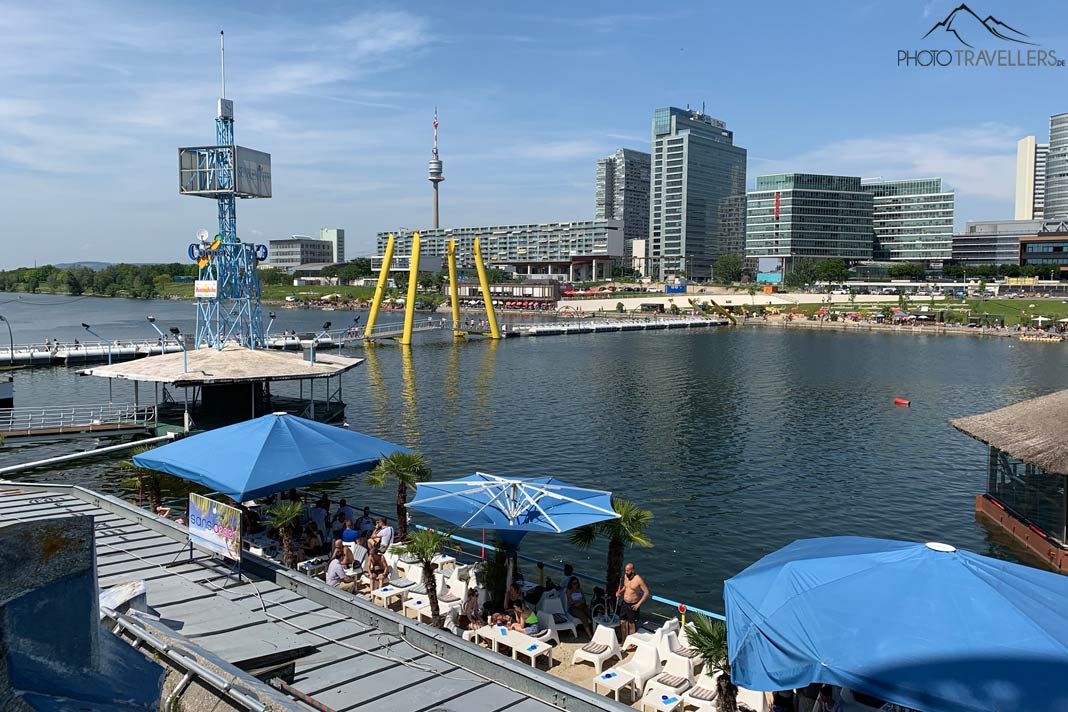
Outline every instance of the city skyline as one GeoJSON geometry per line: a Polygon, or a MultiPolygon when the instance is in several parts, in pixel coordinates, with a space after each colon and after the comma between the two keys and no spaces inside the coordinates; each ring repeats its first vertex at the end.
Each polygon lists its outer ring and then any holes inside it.
{"type": "MultiPolygon", "coordinates": [[[[1050,116],[1068,108],[1046,89],[1062,68],[924,68],[896,66],[896,48],[934,46],[921,35],[952,8],[952,2],[836,3],[815,11],[783,3],[767,7],[676,7],[654,13],[636,4],[557,5],[513,13],[477,4],[447,8],[422,5],[294,8],[216,7],[197,2],[163,10],[122,3],[104,3],[92,9],[0,3],[0,60],[9,84],[0,105],[0,187],[8,198],[0,226],[25,246],[0,258],[0,267],[75,261],[182,261],[197,228],[214,225],[214,211],[207,201],[180,200],[175,183],[177,146],[210,144],[218,85],[217,31],[227,30],[227,96],[235,102],[236,142],[273,154],[275,198],[238,203],[238,233],[245,241],[262,242],[331,224],[346,230],[348,257],[374,254],[376,233],[387,228],[429,228],[432,191],[426,180],[434,107],[439,107],[441,149],[451,172],[440,202],[442,227],[593,219],[596,162],[620,148],[649,152],[648,118],[657,106],[692,106],[725,121],[749,153],[747,190],[758,176],[786,172],[821,173],[896,180],[941,176],[956,192],[956,229],[968,221],[1013,217],[1016,144],[1025,135],[1045,136],[1050,116]],[[618,50],[668,33],[658,52],[618,50]],[[793,82],[795,70],[812,77],[841,76],[841,82],[793,82]],[[723,55],[738,58],[731,69],[707,71],[723,55]],[[745,28],[760,29],[763,42],[755,53],[745,28]]],[[[992,1],[982,8],[1024,28],[1041,44],[1058,50],[1068,9],[992,1]]]]}

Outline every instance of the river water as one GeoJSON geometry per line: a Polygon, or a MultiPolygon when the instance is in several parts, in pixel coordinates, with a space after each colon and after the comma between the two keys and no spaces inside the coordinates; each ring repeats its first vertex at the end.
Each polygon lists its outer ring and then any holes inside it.
{"type": "MultiPolygon", "coordinates": [[[[573,484],[608,489],[655,512],[649,533],[655,548],[633,550],[631,556],[655,593],[721,611],[723,581],[763,555],[800,537],[852,534],[925,541],[938,540],[994,556],[1015,556],[974,521],[974,496],[985,483],[985,448],[947,425],[949,418],[985,411],[1066,387],[1068,349],[999,339],[741,327],[712,330],[613,333],[454,343],[446,331],[422,334],[410,351],[387,342],[353,352],[368,360],[342,377],[350,427],[416,448],[430,459],[437,480],[477,471],[523,476],[552,475],[573,484]],[[909,409],[892,405],[898,396],[912,400],[909,409]]],[[[154,314],[160,327],[192,328],[193,307],[189,303],[0,294],[0,313],[11,321],[16,343],[85,337],[83,321],[107,339],[154,337],[145,316],[154,314]]],[[[77,376],[73,368],[41,368],[16,371],[16,405],[107,402],[107,381],[77,376]]],[[[523,551],[603,576],[603,549],[579,551],[555,536],[531,535],[524,540],[523,551]]],[[[113,460],[27,474],[24,479],[74,482],[126,496],[113,460]]],[[[273,330],[311,331],[329,319],[336,328],[351,323],[355,313],[280,309],[273,330]]],[[[392,514],[392,492],[368,488],[355,477],[323,484],[326,492],[392,514]]],[[[6,447],[0,451],[0,466],[98,444],[94,440],[6,447]]],[[[115,401],[132,401],[132,387],[115,382],[115,401]]]]}

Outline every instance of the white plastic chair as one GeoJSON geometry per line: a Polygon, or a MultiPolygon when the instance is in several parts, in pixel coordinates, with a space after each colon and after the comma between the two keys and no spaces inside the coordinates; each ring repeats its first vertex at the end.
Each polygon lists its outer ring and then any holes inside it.
{"type": "Polygon", "coordinates": [[[623,650],[629,649],[632,645],[640,649],[644,647],[648,647],[656,651],[659,657],[659,647],[664,633],[663,626],[652,632],[640,633],[636,632],[627,636],[622,645],[623,650]]]}
{"type": "Polygon", "coordinates": [[[544,612],[537,612],[537,618],[540,631],[532,637],[544,642],[552,644],[560,644],[560,638],[552,614],[548,614],[544,612]]]}
{"type": "Polygon", "coordinates": [[[683,646],[679,640],[677,633],[673,630],[669,630],[662,635],[661,640],[658,646],[658,650],[662,661],[667,662],[672,656],[682,657],[691,660],[696,668],[702,662],[697,652],[695,649],[683,646]]]}
{"type": "Polygon", "coordinates": [[[769,712],[769,710],[764,692],[754,691],[743,688],[738,686],[737,701],[740,707],[743,704],[756,712],[769,712]]]}
{"type": "Polygon", "coordinates": [[[614,667],[609,671],[621,671],[633,678],[633,686],[635,698],[639,697],[647,682],[662,672],[662,666],[657,651],[652,647],[641,647],[625,662],[614,667]]]}
{"type": "Polygon", "coordinates": [[[717,694],[717,679],[723,673],[716,673],[710,676],[706,671],[698,675],[693,686],[682,695],[684,707],[692,706],[696,708],[697,712],[716,712],[717,708],[716,698],[717,694]]]}
{"type": "Polygon", "coordinates": [[[558,598],[552,598],[545,601],[542,612],[552,614],[557,630],[561,632],[566,630],[571,632],[572,637],[577,637],[577,632],[579,627],[579,623],[564,611],[562,601],[558,598]]]}
{"type": "Polygon", "coordinates": [[[688,658],[677,656],[671,656],[660,674],[649,680],[644,687],[643,696],[656,695],[680,695],[691,687],[695,682],[692,663],[688,658]]]}
{"type": "Polygon", "coordinates": [[[622,659],[622,655],[616,634],[615,629],[607,626],[598,625],[590,642],[574,652],[572,664],[576,664],[583,660],[593,663],[597,674],[601,673],[604,662],[614,657],[618,661],[622,659]]]}

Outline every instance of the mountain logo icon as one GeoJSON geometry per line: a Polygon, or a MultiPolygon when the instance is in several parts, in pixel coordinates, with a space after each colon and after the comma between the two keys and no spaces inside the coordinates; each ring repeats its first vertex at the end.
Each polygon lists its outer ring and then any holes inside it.
{"type": "Polygon", "coordinates": [[[966,5],[962,3],[948,14],[945,19],[935,24],[923,37],[926,38],[936,31],[941,30],[952,35],[963,45],[970,48],[974,46],[969,40],[975,42],[986,36],[984,32],[1004,41],[1037,46],[1037,43],[1028,41],[1029,35],[1019,31],[991,15],[982,19],[966,5]]]}

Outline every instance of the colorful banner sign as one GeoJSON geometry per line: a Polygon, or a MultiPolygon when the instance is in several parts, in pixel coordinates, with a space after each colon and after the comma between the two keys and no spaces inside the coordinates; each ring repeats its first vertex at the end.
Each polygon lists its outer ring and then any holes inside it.
{"type": "Polygon", "coordinates": [[[193,544],[203,549],[236,561],[240,561],[241,547],[241,514],[239,509],[191,492],[189,496],[188,518],[190,539],[193,544]]]}
{"type": "Polygon", "coordinates": [[[194,286],[194,294],[195,298],[215,298],[217,295],[217,280],[196,280],[194,286]]]}

